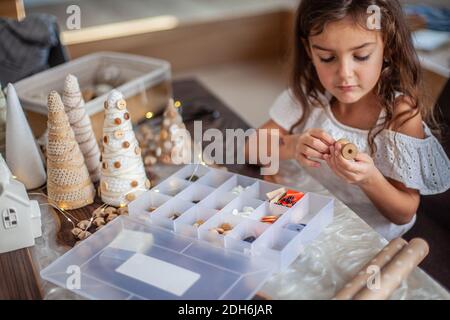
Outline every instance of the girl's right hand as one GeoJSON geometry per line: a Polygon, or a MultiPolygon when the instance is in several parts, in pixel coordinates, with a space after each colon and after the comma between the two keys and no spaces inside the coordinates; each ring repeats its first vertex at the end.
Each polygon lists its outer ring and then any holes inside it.
{"type": "Polygon", "coordinates": [[[330,146],[334,146],[335,140],[331,136],[321,129],[316,128],[312,128],[299,135],[296,142],[295,155],[296,160],[303,166],[316,167],[320,167],[320,162],[312,160],[313,158],[318,159],[324,159],[324,154],[330,154],[330,146]]]}

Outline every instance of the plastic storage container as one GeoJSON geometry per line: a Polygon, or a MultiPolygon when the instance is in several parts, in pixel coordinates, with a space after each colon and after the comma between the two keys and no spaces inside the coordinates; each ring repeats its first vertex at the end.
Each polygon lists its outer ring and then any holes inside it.
{"type": "Polygon", "coordinates": [[[216,169],[194,164],[184,167],[129,204],[129,217],[120,217],[100,230],[51,264],[40,273],[43,278],[89,298],[100,299],[250,299],[272,274],[288,267],[301,253],[305,245],[312,241],[333,219],[334,199],[308,192],[290,208],[270,203],[265,197],[265,193],[278,189],[283,186],[216,169]],[[80,286],[76,289],[66,282],[73,276],[66,271],[78,268],[81,278],[80,286]],[[231,228],[226,235],[210,231],[225,223],[231,228]],[[234,209],[243,210],[246,206],[255,209],[245,216],[236,215],[234,209]],[[278,216],[277,220],[272,224],[261,222],[262,218],[267,215],[278,216]],[[254,242],[244,241],[253,236],[254,242]],[[191,179],[194,174],[198,179],[191,179]]]}
{"type": "MultiPolygon", "coordinates": [[[[36,137],[42,135],[45,131],[47,123],[47,96],[52,89],[62,94],[65,79],[68,74],[74,74],[78,79],[81,89],[91,86],[94,82],[98,71],[109,66],[115,66],[119,69],[122,84],[115,88],[123,93],[134,122],[144,118],[147,112],[158,112],[166,106],[171,90],[171,72],[170,65],[167,61],[141,56],[112,52],[100,52],[90,54],[36,74],[14,84],[23,107],[26,111],[28,120],[36,137]]],[[[108,94],[108,92],[86,103],[86,111],[90,115],[96,137],[100,139],[103,123],[103,106],[108,94]]]]}

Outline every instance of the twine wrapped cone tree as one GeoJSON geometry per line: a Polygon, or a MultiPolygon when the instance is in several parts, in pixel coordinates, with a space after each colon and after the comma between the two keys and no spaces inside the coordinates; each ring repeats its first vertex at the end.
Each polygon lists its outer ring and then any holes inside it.
{"type": "Polygon", "coordinates": [[[177,159],[182,159],[186,155],[189,150],[185,149],[189,147],[186,145],[186,140],[184,136],[178,134],[180,129],[186,130],[186,128],[181,116],[178,112],[174,105],[174,100],[170,99],[167,107],[164,113],[164,119],[161,127],[160,134],[159,146],[156,153],[159,158],[161,162],[169,164],[173,163],[173,156],[176,156],[177,159]],[[179,135],[174,139],[172,137],[177,134],[179,135]]]}
{"type": "Polygon", "coordinates": [[[69,123],[68,118],[64,110],[64,106],[58,92],[52,91],[48,97],[48,137],[47,160],[47,176],[48,174],[47,187],[49,201],[61,208],[66,209],[76,209],[87,205],[93,203],[95,195],[95,189],[89,175],[84,159],[69,123]]]}
{"type": "Polygon", "coordinates": [[[6,138],[6,162],[12,173],[20,181],[24,184],[27,190],[34,189],[43,186],[46,181],[46,174],[44,166],[42,153],[37,145],[30,127],[28,123],[14,87],[12,84],[8,84],[7,91],[6,138]]]}
{"type": "Polygon", "coordinates": [[[125,205],[132,201],[141,194],[150,188],[150,181],[147,179],[138,142],[133,131],[130,117],[122,94],[116,90],[112,90],[105,104],[105,115],[103,131],[102,164],[100,186],[100,192],[103,202],[116,207],[125,205]]]}
{"type": "Polygon", "coordinates": [[[100,177],[100,152],[92,127],[90,119],[86,112],[84,105],[85,105],[79,86],[77,78],[70,74],[66,77],[62,99],[68,119],[74,133],[76,140],[83,155],[92,181],[95,182],[99,181],[100,177]]]}

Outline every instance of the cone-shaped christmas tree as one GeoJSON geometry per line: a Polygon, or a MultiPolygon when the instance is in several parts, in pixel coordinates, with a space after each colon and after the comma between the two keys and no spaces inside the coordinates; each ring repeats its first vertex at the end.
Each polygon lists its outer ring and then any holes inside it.
{"type": "Polygon", "coordinates": [[[95,195],[95,190],[89,175],[83,156],[75,139],[74,134],[70,126],[61,98],[57,92],[53,91],[48,95],[48,136],[47,159],[47,171],[48,175],[47,188],[49,200],[52,203],[64,209],[76,209],[87,205],[93,203],[95,195]]]}
{"type": "Polygon", "coordinates": [[[92,127],[90,119],[85,110],[83,97],[76,77],[70,74],[66,77],[62,99],[70,124],[75,135],[75,138],[78,143],[82,153],[92,181],[97,182],[100,178],[100,152],[98,146],[92,127]]]}
{"type": "Polygon", "coordinates": [[[6,128],[6,101],[1,85],[0,86],[0,153],[4,158],[5,156],[5,148],[6,128]]]}
{"type": "Polygon", "coordinates": [[[105,103],[105,117],[103,129],[102,168],[101,173],[100,192],[102,200],[107,204],[114,206],[120,206],[125,205],[150,188],[150,182],[146,176],[140,149],[134,133],[132,129],[132,125],[123,95],[118,90],[114,90],[109,94],[108,99],[105,103]]]}
{"type": "Polygon", "coordinates": [[[178,130],[182,129],[186,129],[181,116],[178,112],[174,105],[173,99],[170,99],[167,107],[164,113],[164,119],[161,127],[160,134],[159,147],[157,150],[157,155],[162,163],[172,163],[172,155],[177,154],[177,157],[182,157],[183,152],[185,145],[183,137],[179,136],[176,141],[172,141],[172,136],[176,134],[178,130]]]}
{"type": "Polygon", "coordinates": [[[45,184],[46,179],[46,175],[41,153],[37,145],[24,113],[16,93],[15,89],[12,84],[8,84],[7,93],[6,150],[6,161],[13,175],[26,186],[27,190],[37,188],[45,184]]]}

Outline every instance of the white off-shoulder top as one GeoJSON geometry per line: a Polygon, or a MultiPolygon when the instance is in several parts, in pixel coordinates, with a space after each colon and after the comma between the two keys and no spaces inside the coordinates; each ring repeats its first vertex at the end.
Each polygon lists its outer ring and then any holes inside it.
{"type": "MultiPolygon", "coordinates": [[[[376,166],[384,176],[400,181],[409,188],[416,189],[423,195],[435,194],[443,192],[450,188],[450,162],[444,150],[436,138],[432,134],[427,125],[423,123],[425,135],[423,140],[385,129],[376,136],[375,141],[377,150],[373,157],[376,166]]],[[[347,205],[373,228],[388,240],[393,239],[403,234],[411,228],[415,221],[415,217],[411,222],[405,225],[397,225],[391,222],[382,215],[358,186],[349,184],[337,177],[323,160],[319,160],[322,164],[320,168],[301,168],[317,180],[339,199],[347,205]]],[[[300,133],[310,128],[321,128],[335,139],[345,138],[355,144],[361,152],[370,154],[370,149],[367,141],[368,131],[348,126],[341,123],[335,118],[331,110],[330,103],[331,95],[327,93],[318,97],[325,107],[313,107],[310,114],[301,126],[294,128],[293,133],[300,133]]],[[[270,116],[281,127],[288,130],[298,121],[302,114],[302,106],[293,96],[291,90],[285,90],[276,100],[270,110],[270,116]]],[[[382,112],[378,121],[383,121],[384,113],[382,112]]]]}

